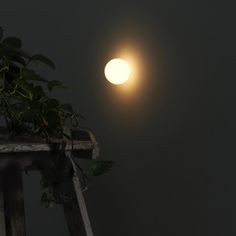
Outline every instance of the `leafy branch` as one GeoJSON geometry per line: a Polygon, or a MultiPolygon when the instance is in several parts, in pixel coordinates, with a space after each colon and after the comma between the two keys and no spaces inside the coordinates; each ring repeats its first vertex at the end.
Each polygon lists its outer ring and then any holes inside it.
{"type": "MultiPolygon", "coordinates": [[[[67,89],[67,86],[56,80],[49,80],[40,75],[31,68],[32,63],[41,63],[54,70],[56,69],[55,64],[47,57],[41,54],[30,55],[23,49],[21,40],[17,37],[4,37],[4,31],[0,26],[0,114],[4,119],[7,132],[9,138],[16,136],[30,136],[46,139],[49,143],[51,138],[58,138],[62,140],[66,137],[72,139],[71,133],[72,129],[79,128],[80,120],[82,116],[73,110],[72,105],[62,103],[50,95],[56,89],[67,89]]],[[[44,191],[41,201],[51,203],[46,206],[50,206],[52,201],[58,203],[68,200],[68,196],[64,195],[59,191],[59,195],[57,189],[58,183],[61,179],[58,170],[59,166],[66,174],[68,170],[66,162],[62,159],[63,161],[41,171],[42,175],[42,186],[44,191]]],[[[85,188],[92,176],[96,176],[106,172],[111,168],[113,162],[107,161],[96,161],[93,165],[88,176],[82,168],[77,164],[78,169],[81,174],[85,188]]],[[[65,158],[65,150],[62,150],[63,156],[65,158]]]]}

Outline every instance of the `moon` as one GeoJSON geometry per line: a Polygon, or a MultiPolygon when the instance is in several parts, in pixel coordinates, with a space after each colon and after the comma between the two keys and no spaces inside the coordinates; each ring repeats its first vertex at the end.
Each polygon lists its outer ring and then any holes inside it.
{"type": "Polygon", "coordinates": [[[111,60],[106,64],[104,72],[107,79],[107,80],[113,84],[117,85],[125,83],[129,78],[131,73],[131,70],[129,64],[124,60],[120,58],[116,58],[111,60]]]}

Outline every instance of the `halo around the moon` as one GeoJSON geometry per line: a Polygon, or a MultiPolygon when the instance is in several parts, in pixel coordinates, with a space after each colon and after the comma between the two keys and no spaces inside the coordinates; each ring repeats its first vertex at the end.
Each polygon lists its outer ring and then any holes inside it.
{"type": "Polygon", "coordinates": [[[131,70],[129,65],[125,60],[118,58],[110,60],[107,64],[106,64],[104,72],[107,79],[110,82],[117,85],[120,84],[122,84],[128,80],[131,73],[131,70]]]}

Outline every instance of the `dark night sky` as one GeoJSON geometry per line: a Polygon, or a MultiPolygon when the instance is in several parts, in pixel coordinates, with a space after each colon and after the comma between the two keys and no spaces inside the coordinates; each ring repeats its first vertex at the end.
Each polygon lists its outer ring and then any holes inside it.
{"type": "MultiPolygon", "coordinates": [[[[72,103],[75,108],[87,118],[86,126],[90,127],[98,139],[101,150],[101,158],[115,160],[115,165],[111,172],[94,180],[86,194],[88,208],[94,230],[95,236],[165,236],[169,235],[194,236],[210,236],[235,235],[236,231],[235,223],[236,218],[235,163],[234,136],[236,114],[234,109],[235,73],[235,44],[236,40],[234,8],[230,2],[201,0],[195,1],[184,0],[134,1],[71,1],[51,1],[9,0],[1,4],[0,13],[0,25],[7,30],[7,35],[16,35],[22,38],[24,46],[29,52],[46,54],[54,60],[57,66],[56,72],[43,71],[49,78],[61,80],[71,87],[71,91],[57,94],[61,99],[72,103]],[[103,70],[105,63],[110,59],[117,56],[120,50],[132,51],[140,65],[139,86],[128,94],[104,80],[103,70]]],[[[34,187],[39,178],[36,173],[25,178],[27,225],[30,236],[62,236],[67,235],[61,209],[44,210],[39,208],[39,187],[34,187]]]]}

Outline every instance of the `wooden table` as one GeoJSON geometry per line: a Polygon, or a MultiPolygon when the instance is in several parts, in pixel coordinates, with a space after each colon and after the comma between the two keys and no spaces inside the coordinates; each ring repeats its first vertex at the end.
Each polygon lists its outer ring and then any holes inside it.
{"type": "MultiPolygon", "coordinates": [[[[27,138],[22,138],[19,140],[0,140],[0,236],[26,236],[25,227],[24,200],[23,191],[22,171],[39,170],[47,167],[53,164],[57,154],[54,150],[61,148],[62,144],[61,140],[52,140],[50,144],[44,141],[34,140],[27,138]]],[[[75,204],[73,205],[66,202],[62,204],[69,231],[72,236],[93,236],[92,230],[82,191],[78,172],[74,162],[70,154],[73,152],[73,155],[79,158],[96,159],[99,154],[99,148],[96,140],[93,134],[88,130],[80,130],[76,132],[76,140],[73,141],[73,145],[68,139],[64,144],[63,150],[67,153],[68,159],[70,163],[73,174],[65,176],[62,181],[63,189],[69,193],[75,204]]]]}

